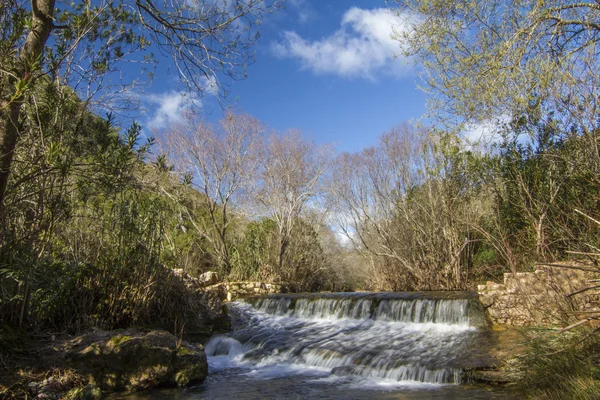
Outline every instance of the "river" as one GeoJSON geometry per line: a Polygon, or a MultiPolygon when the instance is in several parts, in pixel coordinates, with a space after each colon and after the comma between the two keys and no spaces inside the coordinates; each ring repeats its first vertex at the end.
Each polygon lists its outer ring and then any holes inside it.
{"type": "Polygon", "coordinates": [[[129,395],[127,399],[353,399],[493,399],[508,398],[502,391],[464,383],[464,371],[489,365],[495,361],[488,354],[495,337],[487,325],[481,306],[471,292],[424,292],[420,293],[349,293],[278,295],[254,298],[228,304],[233,328],[230,334],[212,337],[205,347],[209,364],[209,376],[203,384],[188,389],[155,391],[148,394],[129,395]]]}

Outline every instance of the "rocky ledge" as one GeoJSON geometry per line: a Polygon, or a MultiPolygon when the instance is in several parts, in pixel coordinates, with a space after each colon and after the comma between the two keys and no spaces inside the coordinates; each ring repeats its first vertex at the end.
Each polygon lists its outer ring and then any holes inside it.
{"type": "Polygon", "coordinates": [[[62,356],[62,365],[67,366],[77,374],[77,381],[81,384],[71,388],[66,385],[58,385],[53,382],[31,382],[28,389],[34,398],[45,399],[63,398],[80,399],[102,398],[107,393],[123,391],[137,391],[157,387],[180,387],[203,381],[209,372],[206,357],[202,347],[189,344],[178,339],[173,335],[163,330],[148,330],[129,329],[114,331],[95,331],[57,345],[53,349],[62,356]],[[88,384],[82,387],[81,382],[88,384]]]}

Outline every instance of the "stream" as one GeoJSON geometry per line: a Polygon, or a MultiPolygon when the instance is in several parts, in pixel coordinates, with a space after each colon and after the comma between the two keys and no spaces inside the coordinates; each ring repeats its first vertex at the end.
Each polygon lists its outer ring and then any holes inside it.
{"type": "Polygon", "coordinates": [[[363,293],[287,294],[258,297],[232,303],[228,306],[233,328],[230,334],[211,337],[205,348],[209,364],[209,376],[203,384],[186,389],[154,391],[148,394],[128,395],[127,399],[390,399],[495,399],[508,398],[500,390],[464,383],[464,370],[484,367],[495,362],[488,354],[496,338],[489,328],[480,304],[472,292],[412,292],[408,293],[363,293]]]}

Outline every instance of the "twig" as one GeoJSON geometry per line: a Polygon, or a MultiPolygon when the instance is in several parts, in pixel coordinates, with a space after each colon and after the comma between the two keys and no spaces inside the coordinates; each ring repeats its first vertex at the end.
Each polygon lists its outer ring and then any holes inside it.
{"type": "Polygon", "coordinates": [[[567,295],[567,297],[570,297],[593,289],[600,288],[600,285],[593,285],[595,286],[591,286],[578,290],[567,295]]]}
{"type": "Polygon", "coordinates": [[[582,255],[600,257],[600,253],[592,252],[587,252],[571,251],[567,251],[565,252],[569,254],[582,255]]]}
{"type": "Polygon", "coordinates": [[[593,218],[588,215],[577,209],[574,210],[574,211],[589,219],[599,225],[600,225],[600,221],[597,220],[593,218]]]}
{"type": "Polygon", "coordinates": [[[536,266],[545,266],[562,268],[569,269],[581,270],[583,271],[596,272],[596,273],[600,272],[600,269],[596,269],[592,268],[575,266],[566,265],[550,263],[537,263],[536,266]]]}
{"type": "Polygon", "coordinates": [[[578,321],[578,322],[568,326],[556,332],[556,334],[561,334],[574,328],[582,325],[587,323],[594,318],[589,317],[588,318],[578,321]]]}
{"type": "Polygon", "coordinates": [[[595,310],[597,311],[572,311],[568,313],[570,314],[600,314],[600,310],[595,310]]]}

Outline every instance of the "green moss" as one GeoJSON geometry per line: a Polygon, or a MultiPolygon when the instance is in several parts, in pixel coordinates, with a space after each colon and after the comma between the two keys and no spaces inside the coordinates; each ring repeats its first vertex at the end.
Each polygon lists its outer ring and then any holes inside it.
{"type": "Polygon", "coordinates": [[[184,346],[182,346],[178,348],[177,353],[178,356],[192,355],[195,354],[193,351],[184,346]]]}
{"type": "Polygon", "coordinates": [[[71,390],[63,397],[67,400],[99,400],[103,398],[101,390],[97,387],[90,384],[82,388],[75,388],[71,390]]]}
{"type": "Polygon", "coordinates": [[[175,376],[176,383],[179,388],[188,384],[190,380],[188,374],[186,370],[180,370],[182,371],[177,372],[175,376]]]}
{"type": "Polygon", "coordinates": [[[109,341],[109,343],[115,346],[117,346],[131,339],[131,337],[126,335],[119,335],[112,337],[109,341]]]}

